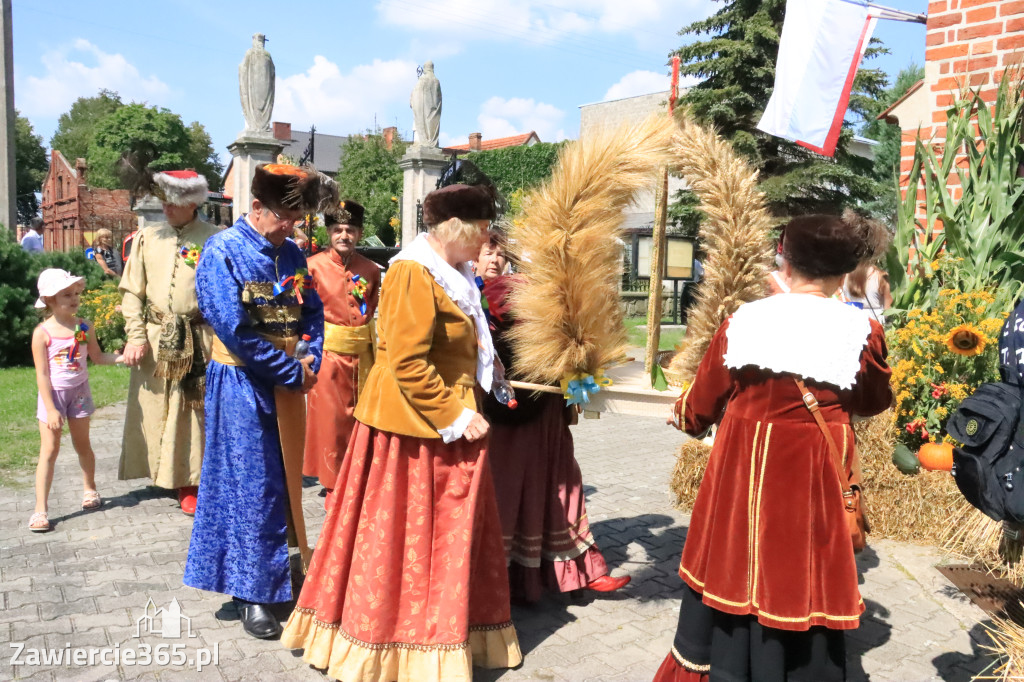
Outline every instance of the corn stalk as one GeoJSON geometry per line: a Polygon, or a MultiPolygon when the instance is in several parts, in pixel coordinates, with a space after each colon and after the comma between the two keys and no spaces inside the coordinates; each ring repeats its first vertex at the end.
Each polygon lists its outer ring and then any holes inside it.
{"type": "Polygon", "coordinates": [[[978,91],[965,90],[947,113],[946,142],[939,147],[923,142],[918,135],[906,196],[899,206],[896,233],[887,260],[894,297],[894,309],[932,308],[941,289],[952,288],[964,291],[987,289],[999,294],[999,306],[1006,310],[1021,293],[1024,280],[1024,180],[1018,172],[1024,162],[1024,148],[1021,144],[1022,112],[1021,81],[1005,73],[994,103],[985,102],[978,91]],[[958,176],[963,195],[956,201],[947,178],[958,176]],[[944,252],[952,266],[934,271],[932,265],[944,252]],[[918,217],[918,186],[924,189],[924,219],[918,217]]]}

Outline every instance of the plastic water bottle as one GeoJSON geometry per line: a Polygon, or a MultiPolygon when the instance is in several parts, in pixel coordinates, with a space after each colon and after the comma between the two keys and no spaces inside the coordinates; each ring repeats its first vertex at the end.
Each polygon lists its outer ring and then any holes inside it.
{"type": "Polygon", "coordinates": [[[495,397],[500,403],[513,410],[517,408],[518,404],[516,399],[514,390],[508,381],[504,379],[495,380],[492,387],[492,391],[495,397]]]}
{"type": "Polygon", "coordinates": [[[304,334],[296,344],[293,355],[294,358],[300,360],[309,355],[309,343],[311,338],[308,334],[304,334]]]}

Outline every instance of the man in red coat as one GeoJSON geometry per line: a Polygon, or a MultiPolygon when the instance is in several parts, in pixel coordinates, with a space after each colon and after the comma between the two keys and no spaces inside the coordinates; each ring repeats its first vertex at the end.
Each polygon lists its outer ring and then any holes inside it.
{"type": "Polygon", "coordinates": [[[328,493],[333,490],[355,420],[353,415],[358,397],[373,361],[375,340],[373,317],[377,307],[381,277],[379,266],[355,251],[363,233],[364,207],[353,201],[341,201],[337,210],[324,216],[329,238],[329,248],[308,259],[308,266],[316,289],[324,304],[325,323],[324,354],[317,386],[309,393],[303,475],[317,477],[328,493]]]}

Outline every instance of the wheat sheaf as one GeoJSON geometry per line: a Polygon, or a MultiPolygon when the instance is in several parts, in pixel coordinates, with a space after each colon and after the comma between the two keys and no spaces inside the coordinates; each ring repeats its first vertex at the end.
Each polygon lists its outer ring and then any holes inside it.
{"type": "Polygon", "coordinates": [[[670,162],[674,127],[667,115],[657,115],[641,123],[598,131],[564,147],[551,178],[525,198],[523,214],[510,231],[511,248],[520,263],[521,281],[513,288],[511,300],[517,324],[512,327],[510,338],[516,359],[516,378],[550,385],[575,372],[595,374],[624,356],[627,340],[619,298],[619,284],[622,273],[622,243],[620,239],[624,208],[631,203],[638,192],[652,189],[660,169],[670,162]]]}

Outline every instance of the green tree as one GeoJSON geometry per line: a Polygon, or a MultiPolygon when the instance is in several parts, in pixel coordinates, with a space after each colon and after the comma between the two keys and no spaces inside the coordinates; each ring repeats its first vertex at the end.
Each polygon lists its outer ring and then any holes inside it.
{"type": "MultiPolygon", "coordinates": [[[[679,35],[693,35],[699,38],[675,52],[681,59],[681,74],[704,79],[680,98],[680,104],[688,108],[699,122],[715,126],[761,173],[761,186],[774,212],[781,216],[825,210],[834,211],[844,206],[869,200],[879,192],[870,161],[850,154],[847,150],[853,135],[853,122],[845,124],[834,159],[825,158],[788,141],[757,131],[756,126],[773,90],[776,61],[785,8],[785,0],[715,0],[724,5],[710,17],[693,23],[681,30],[679,35]]],[[[881,70],[863,68],[858,71],[850,101],[850,112],[854,120],[867,118],[888,81],[881,70]]],[[[876,39],[865,55],[870,58],[886,51],[876,39]]]]}
{"type": "Polygon", "coordinates": [[[17,212],[19,222],[26,223],[37,214],[39,206],[36,196],[47,173],[48,163],[41,136],[34,134],[33,127],[27,119],[16,112],[15,127],[15,142],[16,176],[15,180],[17,212]]]}
{"type": "Polygon", "coordinates": [[[187,165],[206,178],[211,189],[219,189],[224,167],[214,149],[212,139],[203,125],[198,122],[192,122],[187,130],[189,137],[188,157],[186,161],[187,165]]]}
{"type": "Polygon", "coordinates": [[[518,190],[527,191],[538,185],[549,177],[557,160],[559,152],[565,143],[538,143],[531,146],[521,146],[469,153],[465,158],[471,161],[493,181],[501,193],[507,198],[518,190]]]}
{"type": "Polygon", "coordinates": [[[95,97],[80,97],[71,106],[70,110],[60,115],[57,130],[50,141],[50,147],[57,150],[73,164],[77,158],[86,158],[93,139],[96,127],[99,121],[121,108],[123,103],[118,93],[103,88],[95,97]]]}
{"type": "Polygon", "coordinates": [[[362,135],[352,135],[341,146],[342,166],[336,176],[342,198],[357,201],[365,207],[364,237],[375,235],[384,243],[392,246],[395,242],[396,232],[391,220],[401,215],[395,198],[402,192],[403,176],[398,164],[408,145],[396,135],[389,149],[379,128],[362,135]]]}
{"type": "Polygon", "coordinates": [[[196,121],[186,128],[180,116],[164,108],[132,103],[120,107],[97,122],[86,157],[89,165],[89,185],[114,189],[125,187],[117,166],[124,155],[129,155],[138,166],[157,171],[161,170],[191,168],[204,175],[212,188],[218,187],[223,168],[214,151],[211,138],[202,125],[196,121]]]}

